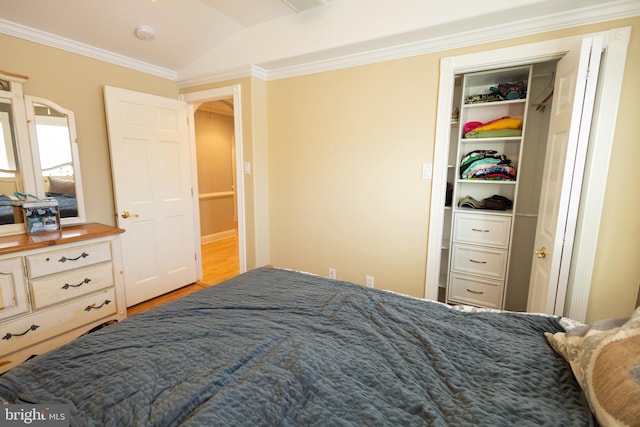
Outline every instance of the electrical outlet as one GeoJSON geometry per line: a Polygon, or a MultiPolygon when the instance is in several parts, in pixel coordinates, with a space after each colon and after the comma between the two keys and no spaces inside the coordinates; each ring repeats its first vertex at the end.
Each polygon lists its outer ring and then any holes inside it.
{"type": "Polygon", "coordinates": [[[329,268],[328,271],[328,277],[332,279],[336,279],[336,269],[334,268],[329,268]]]}
{"type": "Polygon", "coordinates": [[[365,283],[366,287],[373,288],[374,286],[374,277],[372,276],[366,275],[366,279],[365,283]]]}

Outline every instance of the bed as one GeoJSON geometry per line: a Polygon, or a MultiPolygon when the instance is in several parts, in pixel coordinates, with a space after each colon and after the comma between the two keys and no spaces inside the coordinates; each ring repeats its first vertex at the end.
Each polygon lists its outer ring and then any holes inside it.
{"type": "Polygon", "coordinates": [[[67,345],[32,359],[0,376],[0,398],[11,404],[68,404],[72,426],[106,426],[357,425],[393,425],[588,426],[597,424],[570,364],[549,345],[548,338],[566,335],[561,318],[502,312],[465,311],[441,304],[284,269],[260,268],[81,337],[67,345]]]}

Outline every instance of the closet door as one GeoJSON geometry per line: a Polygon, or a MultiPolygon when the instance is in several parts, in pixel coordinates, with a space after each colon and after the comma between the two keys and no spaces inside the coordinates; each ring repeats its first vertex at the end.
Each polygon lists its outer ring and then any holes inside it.
{"type": "Polygon", "coordinates": [[[527,306],[527,311],[562,315],[565,298],[557,299],[557,293],[565,294],[576,224],[574,220],[568,223],[567,219],[572,210],[578,211],[579,194],[572,194],[572,185],[581,183],[588,141],[601,53],[601,40],[585,39],[580,47],[571,51],[560,60],[557,67],[542,186],[527,306]],[[564,289],[559,289],[559,283],[564,283],[564,289]]]}

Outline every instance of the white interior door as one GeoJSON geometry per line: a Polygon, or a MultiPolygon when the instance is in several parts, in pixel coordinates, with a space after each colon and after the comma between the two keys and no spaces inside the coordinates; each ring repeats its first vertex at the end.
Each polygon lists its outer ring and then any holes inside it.
{"type": "Polygon", "coordinates": [[[108,129],[118,227],[127,230],[122,236],[122,246],[127,307],[197,281],[197,267],[195,221],[187,117],[187,104],[181,101],[105,86],[105,105],[108,129]]]}
{"type": "Polygon", "coordinates": [[[587,84],[590,63],[594,71],[590,77],[595,83],[601,54],[599,45],[594,48],[593,39],[583,39],[581,46],[569,52],[558,62],[551,113],[536,232],[535,243],[527,304],[527,311],[562,315],[563,307],[557,305],[557,295],[559,288],[563,293],[561,300],[563,304],[568,277],[562,274],[570,263],[576,224],[573,215],[569,215],[572,210],[577,211],[581,185],[582,173],[584,166],[584,155],[587,146],[596,84],[587,84]]]}

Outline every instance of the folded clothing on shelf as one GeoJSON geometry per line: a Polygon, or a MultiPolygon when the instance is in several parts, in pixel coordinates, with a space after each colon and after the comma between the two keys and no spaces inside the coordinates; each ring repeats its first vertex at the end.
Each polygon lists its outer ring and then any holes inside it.
{"type": "Polygon", "coordinates": [[[495,150],[475,150],[466,154],[461,160],[459,172],[461,179],[503,180],[516,180],[516,169],[511,165],[511,161],[505,154],[500,154],[495,150]]]}
{"type": "Polygon", "coordinates": [[[482,201],[479,201],[470,196],[465,196],[459,200],[458,205],[460,207],[464,207],[478,209],[483,209],[484,205],[482,201]]]}
{"type": "Polygon", "coordinates": [[[513,82],[503,82],[489,88],[490,93],[480,94],[474,94],[466,96],[465,100],[465,104],[469,104],[493,102],[520,99],[526,98],[527,91],[527,87],[524,81],[521,80],[513,82]]]}
{"type": "Polygon", "coordinates": [[[519,80],[521,81],[511,82],[499,83],[497,87],[491,87],[490,89],[491,93],[505,100],[509,100],[522,99],[526,98],[527,88],[523,80],[519,80]]]}
{"type": "Polygon", "coordinates": [[[493,210],[510,210],[513,206],[513,202],[509,198],[499,195],[494,195],[490,197],[483,200],[483,208],[493,210]]]}
{"type": "Polygon", "coordinates": [[[458,200],[458,206],[461,207],[477,209],[500,210],[510,210],[513,206],[513,202],[509,198],[499,195],[494,195],[479,201],[472,197],[468,195],[458,200]]]}
{"type": "Polygon", "coordinates": [[[504,116],[485,123],[474,121],[466,122],[463,128],[465,138],[484,138],[499,137],[522,136],[522,131],[521,130],[523,121],[522,118],[504,116]]]}

